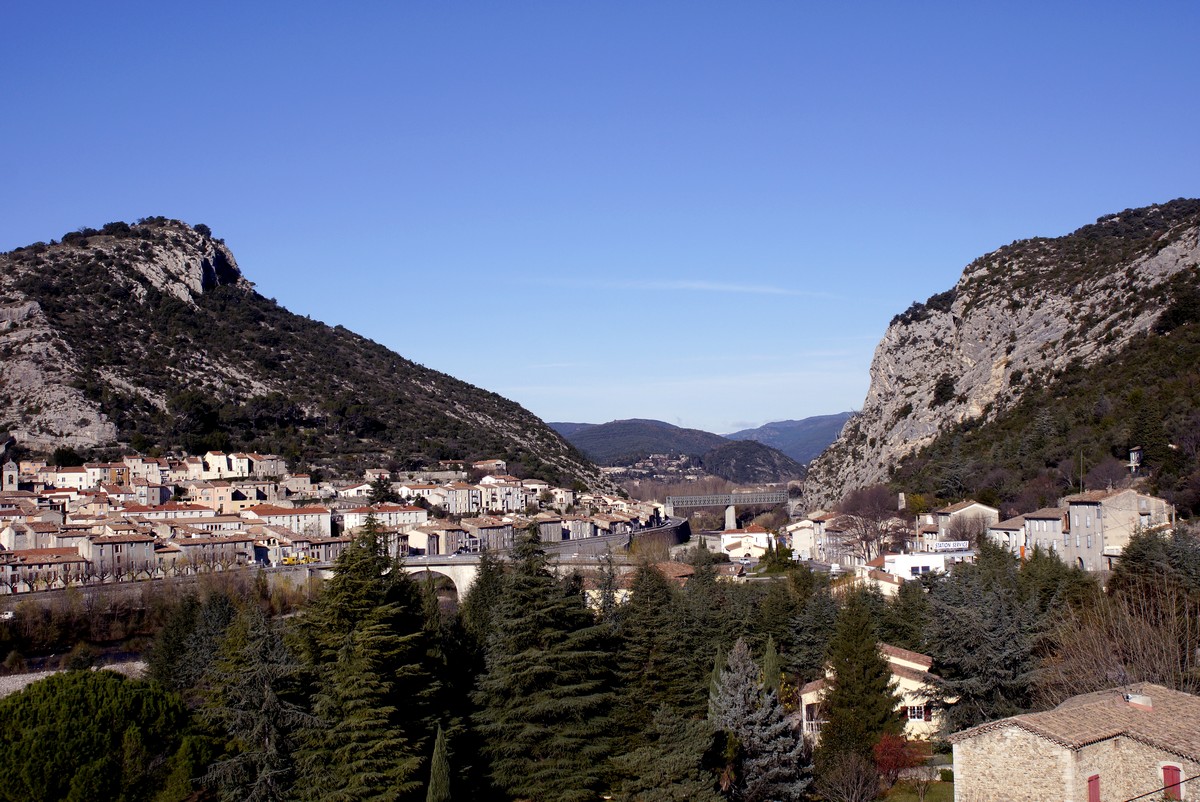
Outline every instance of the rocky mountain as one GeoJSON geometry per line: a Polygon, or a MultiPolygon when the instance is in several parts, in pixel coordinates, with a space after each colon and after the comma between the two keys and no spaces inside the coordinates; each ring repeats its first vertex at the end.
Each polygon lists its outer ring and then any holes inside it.
{"type": "Polygon", "coordinates": [[[816,416],[798,420],[790,420],[768,423],[756,428],[746,429],[725,435],[728,439],[757,441],[777,449],[801,464],[806,464],[816,457],[835,440],[852,413],[846,412],[830,415],[816,416]]]}
{"type": "Polygon", "coordinates": [[[708,473],[738,484],[772,483],[802,478],[805,470],[803,466],[779,450],[753,440],[729,441],[706,452],[700,459],[702,467],[708,473]]]}
{"type": "Polygon", "coordinates": [[[45,451],[64,446],[79,449],[124,445],[136,448],[233,449],[279,452],[297,464],[322,463],[351,470],[371,462],[408,465],[441,458],[505,458],[514,470],[552,480],[606,487],[598,469],[535,416],[512,401],[417,364],[340,326],[332,327],[290,312],[258,293],[243,276],[230,250],[206,228],[152,217],[133,224],[119,223],[68,233],[59,243],[38,243],[0,255],[0,409],[0,430],[8,430],[22,448],[45,451]]]}
{"type": "MultiPolygon", "coordinates": [[[[1032,463],[1069,456],[1076,443],[1091,465],[1131,445],[1138,429],[1133,418],[1147,419],[1147,397],[1159,391],[1155,381],[1184,379],[1197,363],[1175,358],[1187,345],[1199,313],[1189,300],[1200,286],[1200,200],[1180,200],[1103,217],[1066,236],[1016,241],[968,264],[957,284],[923,303],[915,303],[893,320],[878,346],[871,366],[871,385],[860,412],[847,422],[837,440],[810,466],[804,501],[811,509],[830,505],[849,489],[887,480],[899,469],[913,475],[931,467],[920,463],[940,454],[942,474],[966,462],[985,467],[1013,447],[1012,457],[1026,471],[1032,463]],[[1080,419],[1070,419],[1066,404],[1103,383],[1111,389],[1080,419]],[[991,453],[971,449],[971,434],[1016,425],[1007,438],[995,436],[991,453]],[[1080,423],[1109,421],[1106,438],[1080,423]],[[1045,442],[1061,442],[1059,451],[1039,451],[1045,442]],[[1040,399],[1041,409],[1029,410],[1030,401],[1040,399]]],[[[1155,425],[1166,433],[1187,429],[1188,401],[1157,399],[1170,414],[1155,425]]],[[[941,490],[975,491],[964,480],[945,484],[941,490]]],[[[1070,476],[1070,466],[1031,465],[1041,475],[1053,468],[1070,476]]]]}
{"type": "Polygon", "coordinates": [[[628,419],[593,425],[565,423],[552,423],[548,424],[584,454],[598,464],[607,466],[631,464],[653,453],[682,454],[697,457],[716,447],[729,443],[726,439],[718,435],[700,430],[682,428],[662,421],[643,419],[628,419]]]}

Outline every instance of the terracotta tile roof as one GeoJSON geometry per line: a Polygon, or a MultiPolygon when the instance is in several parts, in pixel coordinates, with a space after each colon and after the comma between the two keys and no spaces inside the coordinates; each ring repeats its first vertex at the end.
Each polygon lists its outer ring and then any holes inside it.
{"type": "Polygon", "coordinates": [[[1033,512],[1024,514],[1024,519],[1053,520],[1062,520],[1069,511],[1064,508],[1043,508],[1033,512]]]}
{"type": "Polygon", "coordinates": [[[1024,524],[1025,516],[1019,515],[1013,518],[1005,520],[991,526],[990,529],[1009,530],[1019,530],[1024,528],[1024,524]]]}
{"type": "Polygon", "coordinates": [[[932,667],[933,661],[932,657],[921,653],[897,647],[881,642],[878,646],[884,655],[923,665],[927,668],[932,667]]]}
{"type": "Polygon", "coordinates": [[[666,578],[680,584],[684,583],[695,574],[695,567],[687,564],[670,561],[672,562],[663,562],[654,564],[653,568],[663,575],[666,578]]]}
{"type": "Polygon", "coordinates": [[[1072,750],[1077,750],[1090,744],[1120,736],[1124,736],[1190,760],[1200,760],[1200,697],[1147,682],[1072,697],[1050,711],[1020,715],[987,723],[953,734],[949,741],[955,743],[1004,727],[1015,726],[1072,750]],[[1125,694],[1144,695],[1150,697],[1151,707],[1147,709],[1127,702],[1125,694]]]}
{"type": "Polygon", "coordinates": [[[47,563],[68,562],[86,562],[75,548],[68,547],[66,548],[51,548],[16,550],[5,552],[5,556],[14,562],[43,564],[47,563]]]}
{"type": "Polygon", "coordinates": [[[272,505],[256,505],[245,510],[259,516],[284,516],[307,515],[329,515],[331,511],[323,507],[310,507],[284,508],[272,505]]]}

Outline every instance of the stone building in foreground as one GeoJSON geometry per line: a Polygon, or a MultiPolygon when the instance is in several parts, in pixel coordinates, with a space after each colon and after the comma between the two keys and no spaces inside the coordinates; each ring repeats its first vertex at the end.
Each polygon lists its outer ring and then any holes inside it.
{"type": "Polygon", "coordinates": [[[952,735],[955,782],[955,802],[1120,802],[1144,795],[1146,800],[1200,800],[1200,779],[1189,779],[1200,776],[1200,697],[1145,683],[1076,696],[1047,712],[1020,715],[980,725],[952,735]]]}

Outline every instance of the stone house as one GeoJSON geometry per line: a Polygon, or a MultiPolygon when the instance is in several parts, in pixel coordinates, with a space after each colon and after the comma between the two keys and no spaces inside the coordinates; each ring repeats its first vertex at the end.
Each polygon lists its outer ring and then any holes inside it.
{"type": "Polygon", "coordinates": [[[1072,697],[1052,710],[992,721],[952,735],[956,802],[1043,802],[1048,799],[1069,802],[1122,802],[1133,798],[1200,800],[1200,780],[1188,780],[1200,774],[1200,698],[1146,682],[1072,697]]]}
{"type": "Polygon", "coordinates": [[[1135,531],[1164,525],[1170,522],[1174,510],[1165,500],[1140,493],[1132,489],[1091,491],[1066,497],[1061,500],[1068,512],[1071,537],[1068,550],[1060,554],[1065,561],[1089,571],[1110,570],[1135,531]]]}

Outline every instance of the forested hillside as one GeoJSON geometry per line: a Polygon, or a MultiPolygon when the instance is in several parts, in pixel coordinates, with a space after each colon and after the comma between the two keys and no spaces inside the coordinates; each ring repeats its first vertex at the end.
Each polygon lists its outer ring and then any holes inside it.
{"type": "Polygon", "coordinates": [[[348,330],[294,314],[258,293],[243,277],[227,247],[204,227],[151,218],[132,225],[119,223],[68,233],[60,243],[38,243],[0,256],[0,348],[7,369],[0,377],[0,401],[7,413],[0,427],[13,433],[21,446],[49,451],[60,445],[80,449],[124,443],[137,449],[242,450],[279,453],[301,465],[324,460],[347,466],[385,462],[409,465],[445,458],[501,458],[514,470],[559,482],[603,483],[595,467],[527,410],[504,398],[415,363],[348,330]]]}
{"type": "Polygon", "coordinates": [[[654,453],[678,455],[682,454],[698,457],[713,448],[729,442],[721,436],[700,430],[684,428],[660,421],[644,419],[626,419],[595,425],[565,424],[551,424],[581,452],[600,465],[629,465],[654,453]]]}

